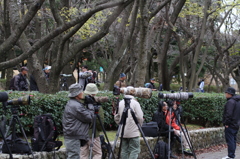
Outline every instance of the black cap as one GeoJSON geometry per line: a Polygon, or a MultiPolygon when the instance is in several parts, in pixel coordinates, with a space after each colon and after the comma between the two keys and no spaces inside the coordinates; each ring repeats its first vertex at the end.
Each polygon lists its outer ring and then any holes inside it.
{"type": "Polygon", "coordinates": [[[227,88],[228,89],[224,92],[232,95],[235,95],[235,89],[231,87],[227,88]]]}

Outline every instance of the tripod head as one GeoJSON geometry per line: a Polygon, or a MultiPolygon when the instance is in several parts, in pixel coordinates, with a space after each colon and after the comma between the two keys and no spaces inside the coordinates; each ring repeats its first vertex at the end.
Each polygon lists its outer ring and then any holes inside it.
{"type": "Polygon", "coordinates": [[[125,108],[130,108],[130,106],[131,98],[124,98],[125,106],[125,108]]]}

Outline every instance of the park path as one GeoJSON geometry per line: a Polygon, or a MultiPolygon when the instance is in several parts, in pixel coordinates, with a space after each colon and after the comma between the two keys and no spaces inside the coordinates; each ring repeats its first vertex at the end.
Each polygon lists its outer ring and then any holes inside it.
{"type": "MultiPolygon", "coordinates": [[[[226,156],[227,156],[227,148],[223,148],[225,149],[222,149],[218,151],[210,152],[202,153],[197,155],[197,159],[221,159],[226,156]]],[[[240,146],[237,146],[237,148],[235,154],[236,155],[235,159],[240,159],[240,146]]],[[[186,159],[192,159],[195,157],[186,157],[186,159]]]]}

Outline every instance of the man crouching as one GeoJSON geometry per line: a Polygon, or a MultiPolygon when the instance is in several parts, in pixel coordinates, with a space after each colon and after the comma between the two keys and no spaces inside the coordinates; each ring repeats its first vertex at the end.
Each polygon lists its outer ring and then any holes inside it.
{"type": "Polygon", "coordinates": [[[70,99],[67,103],[64,110],[62,122],[63,126],[64,141],[66,149],[67,155],[67,159],[79,159],[80,153],[80,149],[81,145],[84,145],[88,140],[88,138],[89,126],[93,119],[94,115],[94,109],[93,105],[89,105],[88,109],[84,107],[83,90],[83,86],[78,84],[72,84],[69,88],[69,92],[68,96],[70,99]]]}

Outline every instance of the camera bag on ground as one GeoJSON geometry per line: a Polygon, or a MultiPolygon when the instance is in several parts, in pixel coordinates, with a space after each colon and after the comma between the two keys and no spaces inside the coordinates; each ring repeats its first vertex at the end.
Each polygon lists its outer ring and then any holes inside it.
{"type": "MultiPolygon", "coordinates": [[[[11,153],[26,154],[31,154],[31,152],[30,147],[29,147],[27,142],[20,138],[16,137],[12,138],[12,135],[10,135],[7,139],[6,137],[6,141],[11,151],[11,153]]],[[[8,153],[9,155],[9,152],[7,148],[6,143],[4,143],[2,147],[2,153],[8,153]]]]}
{"type": "Polygon", "coordinates": [[[53,118],[51,114],[46,114],[42,115],[39,115],[35,117],[33,126],[34,130],[34,134],[32,140],[31,138],[31,143],[33,151],[48,151],[48,152],[52,151],[59,150],[62,145],[62,142],[60,141],[56,141],[58,134],[57,128],[53,118]]]}
{"type": "Polygon", "coordinates": [[[154,154],[156,157],[156,159],[168,159],[168,144],[163,141],[158,141],[155,146],[154,150],[154,154]]]}
{"type": "Polygon", "coordinates": [[[148,137],[157,137],[159,134],[159,130],[157,122],[151,122],[147,123],[143,123],[142,128],[142,130],[145,136],[148,137]]]}
{"type": "Polygon", "coordinates": [[[108,158],[107,157],[109,153],[110,155],[111,147],[107,142],[106,144],[105,140],[104,135],[99,135],[101,144],[102,152],[102,159],[108,158]]]}

